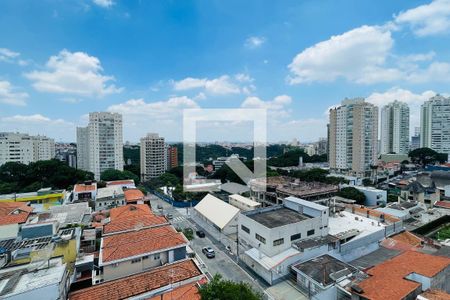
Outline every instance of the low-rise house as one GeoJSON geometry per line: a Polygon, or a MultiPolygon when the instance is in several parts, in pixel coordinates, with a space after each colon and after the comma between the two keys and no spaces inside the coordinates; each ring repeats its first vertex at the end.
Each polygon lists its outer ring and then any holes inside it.
{"type": "Polygon", "coordinates": [[[376,210],[390,215],[398,218],[404,221],[413,218],[413,216],[419,213],[427,210],[426,205],[421,202],[411,201],[401,201],[389,204],[385,207],[377,208],[376,210]]]}
{"type": "Polygon", "coordinates": [[[20,225],[26,223],[33,209],[33,208],[26,205],[26,203],[20,203],[4,202],[0,204],[0,239],[4,239],[15,238],[17,237],[20,229],[20,225]]]}
{"type": "Polygon", "coordinates": [[[237,226],[239,211],[239,209],[229,204],[210,194],[207,194],[194,208],[193,218],[198,223],[213,236],[220,240],[220,235],[222,234],[226,235],[235,234],[237,231],[237,226]]]}
{"type": "Polygon", "coordinates": [[[48,261],[42,261],[10,268],[0,269],[0,299],[34,299],[45,300],[66,299],[69,288],[69,279],[67,265],[63,263],[60,259],[56,258],[48,261]]]}
{"type": "Polygon", "coordinates": [[[75,185],[73,191],[73,202],[80,202],[85,201],[96,200],[95,199],[97,192],[97,183],[95,182],[86,182],[84,183],[75,185]]]}
{"type": "Polygon", "coordinates": [[[238,208],[242,211],[248,211],[256,209],[260,207],[261,207],[261,203],[254,201],[249,198],[242,196],[238,194],[233,194],[228,197],[229,203],[230,204],[238,208]]]}
{"type": "Polygon", "coordinates": [[[130,204],[125,206],[114,208],[109,211],[109,217],[107,222],[103,226],[103,236],[126,232],[140,230],[138,229],[148,228],[165,225],[169,225],[168,220],[162,216],[158,216],[153,213],[148,205],[144,204],[130,204]]]}
{"type": "Polygon", "coordinates": [[[106,236],[101,239],[101,243],[99,257],[99,269],[94,271],[93,280],[93,284],[97,284],[104,281],[108,281],[138,273],[159,266],[181,260],[186,258],[186,248],[188,241],[183,234],[176,231],[173,226],[168,225],[164,226],[160,226],[106,236]]]}
{"type": "Polygon", "coordinates": [[[433,181],[430,186],[426,186],[422,185],[419,181],[414,181],[401,190],[400,194],[400,198],[404,200],[414,201],[424,203],[428,205],[433,206],[435,202],[440,201],[440,193],[433,181]]]}
{"type": "Polygon", "coordinates": [[[38,192],[20,193],[8,194],[0,195],[0,204],[5,202],[9,203],[14,202],[29,203],[30,206],[33,207],[35,212],[45,211],[49,209],[50,207],[63,204],[67,194],[65,190],[53,190],[50,188],[43,188],[36,191],[38,192]]]}
{"type": "Polygon", "coordinates": [[[145,196],[141,190],[137,189],[126,189],[128,190],[124,190],[124,194],[125,200],[127,204],[144,204],[145,202],[149,202],[149,200],[146,200],[145,196]]]}
{"type": "Polygon", "coordinates": [[[132,189],[136,188],[134,180],[130,179],[126,180],[122,180],[108,181],[106,183],[107,187],[112,186],[119,186],[123,189],[132,189]]]}
{"type": "Polygon", "coordinates": [[[450,258],[425,254],[417,251],[407,251],[367,270],[369,277],[352,286],[352,299],[369,299],[373,300],[396,299],[414,299],[425,290],[432,289],[439,289],[448,292],[450,291],[450,282],[448,279],[450,276],[450,258]]]}
{"type": "Polygon", "coordinates": [[[354,187],[365,195],[365,200],[364,205],[367,206],[372,206],[383,205],[387,203],[387,191],[370,187],[358,186],[354,186],[354,187]]]}
{"type": "Polygon", "coordinates": [[[198,266],[191,260],[182,260],[129,276],[99,284],[94,286],[69,293],[69,300],[89,300],[106,299],[110,300],[131,299],[156,299],[160,300],[169,299],[186,299],[199,300],[198,288],[198,284],[204,281],[205,277],[198,266]]]}
{"type": "Polygon", "coordinates": [[[114,207],[125,205],[125,199],[123,190],[120,185],[112,185],[104,188],[98,188],[97,195],[95,201],[95,211],[110,209],[114,207]]]}

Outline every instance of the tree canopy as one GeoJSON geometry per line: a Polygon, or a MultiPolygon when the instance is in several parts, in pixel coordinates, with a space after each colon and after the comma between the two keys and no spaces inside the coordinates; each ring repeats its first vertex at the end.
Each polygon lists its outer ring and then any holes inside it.
{"type": "Polygon", "coordinates": [[[202,300],[261,300],[262,296],[254,292],[248,283],[239,282],[239,283],[228,280],[223,280],[220,274],[216,274],[211,281],[203,285],[199,289],[199,293],[202,300]]]}
{"type": "Polygon", "coordinates": [[[110,169],[103,171],[100,176],[102,181],[109,181],[120,180],[133,179],[137,185],[138,183],[139,185],[139,177],[135,174],[131,172],[126,170],[122,171],[113,169],[110,169]]]}
{"type": "Polygon", "coordinates": [[[420,148],[410,151],[408,155],[414,163],[422,165],[424,167],[429,164],[433,164],[437,162],[442,163],[444,163],[447,159],[448,155],[444,153],[439,153],[429,148],[420,148]]]}
{"type": "Polygon", "coordinates": [[[270,158],[268,161],[268,165],[278,167],[282,167],[297,166],[299,163],[299,157],[303,157],[303,163],[323,162],[327,162],[327,154],[319,155],[315,155],[311,156],[306,153],[303,149],[297,148],[292,149],[294,150],[290,150],[278,156],[270,158]]]}
{"type": "Polygon", "coordinates": [[[8,162],[0,166],[0,194],[26,192],[32,192],[44,187],[50,187],[54,189],[66,189],[77,183],[94,179],[93,173],[73,168],[58,160],[54,159],[52,160],[40,161],[28,164],[28,165],[16,162],[8,162]]]}
{"type": "Polygon", "coordinates": [[[337,194],[337,196],[343,197],[349,199],[355,200],[357,204],[364,204],[365,200],[365,196],[364,193],[353,187],[344,187],[346,188],[342,188],[337,194]]]}

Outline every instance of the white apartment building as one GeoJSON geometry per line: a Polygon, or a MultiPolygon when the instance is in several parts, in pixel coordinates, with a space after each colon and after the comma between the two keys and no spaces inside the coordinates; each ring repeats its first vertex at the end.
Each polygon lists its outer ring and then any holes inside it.
{"type": "Polygon", "coordinates": [[[345,171],[352,174],[363,175],[370,169],[370,165],[375,164],[377,159],[378,119],[378,108],[370,103],[365,102],[363,98],[356,98],[354,99],[347,99],[343,100],[341,105],[330,110],[329,139],[329,157],[330,167],[332,170],[345,171]]]}
{"type": "Polygon", "coordinates": [[[141,172],[141,177],[142,181],[146,181],[153,178],[157,177],[161,175],[165,172],[166,168],[166,148],[164,138],[155,133],[148,133],[145,137],[141,138],[140,156],[141,172]]]}
{"type": "Polygon", "coordinates": [[[381,154],[393,153],[402,154],[407,154],[409,149],[409,108],[406,103],[395,100],[395,101],[385,106],[381,109],[381,154]]]}
{"type": "Polygon", "coordinates": [[[420,146],[430,148],[440,153],[450,153],[450,97],[444,97],[440,95],[436,95],[421,105],[421,123],[420,146]]]}
{"type": "Polygon", "coordinates": [[[18,162],[27,164],[41,160],[49,160],[55,158],[55,144],[54,140],[45,136],[31,136],[27,134],[7,132],[0,132],[0,166],[7,162],[18,162]]]}
{"type": "Polygon", "coordinates": [[[89,125],[85,128],[77,128],[77,145],[81,145],[80,150],[77,155],[77,158],[80,163],[78,168],[94,173],[95,179],[99,180],[102,172],[109,169],[123,170],[123,143],[122,120],[122,115],[117,113],[101,112],[94,112],[89,114],[89,125]]]}

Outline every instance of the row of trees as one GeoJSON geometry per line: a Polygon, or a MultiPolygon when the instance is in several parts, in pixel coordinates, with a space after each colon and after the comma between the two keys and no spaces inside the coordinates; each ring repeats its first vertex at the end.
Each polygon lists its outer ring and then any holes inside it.
{"type": "Polygon", "coordinates": [[[32,192],[44,187],[50,187],[54,189],[65,189],[70,187],[79,182],[95,179],[93,173],[73,168],[58,160],[54,159],[52,160],[40,161],[28,164],[28,165],[16,162],[9,162],[0,166],[0,194],[28,192],[32,192]]]}
{"type": "Polygon", "coordinates": [[[299,163],[299,158],[302,157],[304,163],[327,162],[327,154],[319,155],[315,155],[311,156],[306,153],[303,149],[295,148],[286,152],[279,156],[273,157],[268,160],[268,165],[276,167],[282,167],[297,166],[299,163]]]}

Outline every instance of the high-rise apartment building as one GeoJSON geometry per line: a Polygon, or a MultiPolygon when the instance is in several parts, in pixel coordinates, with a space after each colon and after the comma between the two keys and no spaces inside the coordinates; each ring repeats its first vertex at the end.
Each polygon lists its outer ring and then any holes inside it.
{"type": "Polygon", "coordinates": [[[164,138],[155,133],[148,133],[145,137],[141,138],[140,143],[141,143],[140,152],[141,179],[141,180],[146,181],[157,177],[161,175],[165,172],[166,168],[166,148],[164,138]]]}
{"type": "Polygon", "coordinates": [[[330,168],[337,171],[345,172],[357,175],[366,175],[370,170],[370,166],[376,163],[377,159],[378,116],[378,108],[370,103],[365,102],[363,98],[356,98],[354,99],[347,99],[343,100],[341,105],[330,110],[329,137],[329,156],[330,168]]]}
{"type": "Polygon", "coordinates": [[[55,144],[54,140],[45,136],[31,136],[27,134],[7,132],[0,132],[0,166],[7,162],[19,162],[25,164],[27,164],[41,160],[49,160],[55,158],[55,144]]]}
{"type": "Polygon", "coordinates": [[[170,145],[168,145],[166,151],[166,156],[167,154],[166,161],[166,168],[167,170],[170,169],[177,167],[178,167],[178,154],[177,147],[170,145]]]}
{"type": "Polygon", "coordinates": [[[77,152],[78,168],[94,173],[95,179],[99,180],[102,172],[109,169],[123,170],[123,143],[122,120],[122,115],[117,113],[101,112],[94,112],[89,114],[89,123],[87,127],[81,128],[77,128],[77,152]]]}
{"type": "Polygon", "coordinates": [[[414,130],[414,134],[411,138],[411,141],[410,150],[416,150],[414,149],[420,148],[420,127],[415,127],[414,130]]]}
{"type": "Polygon", "coordinates": [[[409,147],[409,108],[406,103],[395,100],[395,101],[384,106],[381,110],[381,145],[380,150],[381,154],[391,153],[404,154],[408,153],[409,147]]]}
{"type": "Polygon", "coordinates": [[[444,97],[440,95],[436,95],[421,105],[421,123],[420,146],[430,148],[440,153],[450,153],[450,97],[444,97]]]}

